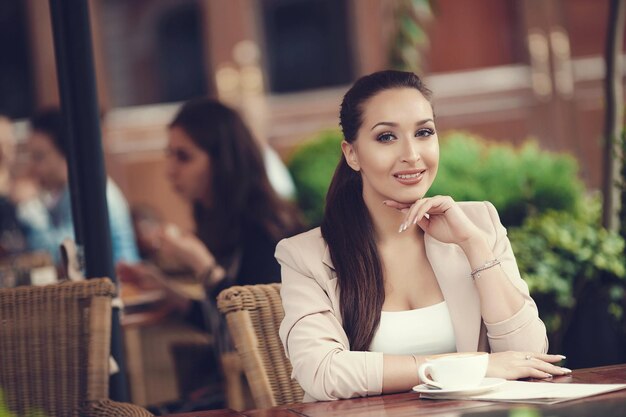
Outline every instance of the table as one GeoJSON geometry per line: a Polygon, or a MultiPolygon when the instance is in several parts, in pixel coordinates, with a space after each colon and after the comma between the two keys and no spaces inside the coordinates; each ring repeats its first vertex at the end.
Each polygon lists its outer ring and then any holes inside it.
{"type": "MultiPolygon", "coordinates": [[[[209,339],[206,332],[192,328],[175,315],[172,315],[171,306],[165,300],[166,294],[163,289],[143,289],[130,282],[123,282],[121,286],[121,296],[124,306],[124,313],[121,317],[121,324],[123,328],[128,378],[131,388],[131,398],[133,403],[143,406],[176,400],[182,395],[177,385],[176,364],[169,348],[174,344],[187,343],[198,345],[208,345],[209,339]]],[[[205,297],[202,285],[185,276],[172,277],[172,286],[192,299],[201,299],[205,297]]]]}
{"type": "MultiPolygon", "coordinates": [[[[419,399],[419,394],[411,392],[353,399],[340,401],[294,404],[285,405],[269,409],[251,410],[241,412],[225,409],[169,415],[172,417],[341,417],[366,417],[383,416],[388,417],[433,416],[447,417],[460,416],[485,417],[508,417],[511,409],[523,407],[534,409],[536,413],[528,415],[543,416],[584,417],[588,416],[607,417],[626,417],[626,390],[614,392],[553,405],[527,405],[472,401],[419,399]]],[[[550,381],[557,383],[626,383],[626,364],[576,370],[570,376],[556,377],[550,381]]]]}

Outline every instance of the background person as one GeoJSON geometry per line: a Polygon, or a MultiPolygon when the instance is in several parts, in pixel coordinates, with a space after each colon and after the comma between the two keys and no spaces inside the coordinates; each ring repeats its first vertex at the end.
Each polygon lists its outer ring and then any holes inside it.
{"type": "Polygon", "coordinates": [[[16,185],[14,181],[13,171],[15,160],[15,137],[11,120],[7,117],[0,115],[0,256],[19,253],[25,249],[25,238],[21,229],[17,216],[15,203],[13,199],[16,185]]]}
{"type": "MultiPolygon", "coordinates": [[[[203,98],[185,103],[168,127],[167,175],[177,193],[192,204],[197,233],[182,233],[174,226],[165,226],[158,236],[158,256],[165,261],[185,268],[199,278],[205,286],[209,300],[213,301],[221,290],[230,286],[276,282],[280,280],[280,268],[273,254],[278,240],[303,230],[298,212],[290,203],[278,196],[268,179],[262,154],[250,131],[235,111],[213,99],[203,98]]],[[[123,279],[139,281],[141,285],[158,286],[168,291],[171,306],[187,314],[189,320],[206,328],[200,302],[192,302],[187,296],[168,285],[167,279],[155,269],[142,265],[121,264],[117,270],[123,279]]]]}
{"type": "MultiPolygon", "coordinates": [[[[18,215],[26,233],[28,247],[33,250],[47,250],[58,264],[60,260],[59,244],[66,238],[74,238],[67,164],[67,141],[63,134],[62,115],[58,109],[47,109],[36,114],[31,120],[31,133],[27,141],[27,146],[31,162],[31,174],[40,186],[40,193],[34,198],[19,204],[18,215]]],[[[113,261],[117,262],[123,260],[138,261],[138,255],[127,203],[122,193],[112,180],[107,179],[106,195],[111,233],[113,261]]]]}
{"type": "Polygon", "coordinates": [[[457,203],[447,196],[424,197],[436,177],[439,160],[439,146],[430,93],[415,74],[396,71],[383,71],[360,78],[346,94],[341,105],[340,120],[345,140],[342,144],[343,155],[328,190],[324,219],[321,227],[283,241],[277,247],[276,256],[282,266],[282,300],[286,315],[279,332],[296,378],[305,391],[305,400],[329,400],[404,391],[418,384],[417,369],[427,356],[458,352],[490,351],[487,376],[513,379],[525,377],[543,378],[572,372],[552,364],[563,356],[545,354],[548,348],[546,331],[525,283],[521,278],[504,228],[493,205],[487,202],[457,203]]]}

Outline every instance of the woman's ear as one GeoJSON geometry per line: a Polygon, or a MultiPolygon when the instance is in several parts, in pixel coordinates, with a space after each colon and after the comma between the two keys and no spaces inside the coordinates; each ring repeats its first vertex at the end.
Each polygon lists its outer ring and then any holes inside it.
{"type": "Polygon", "coordinates": [[[356,152],[353,144],[349,143],[344,140],[341,145],[342,151],[347,162],[350,167],[355,171],[360,171],[360,166],[356,152]]]}

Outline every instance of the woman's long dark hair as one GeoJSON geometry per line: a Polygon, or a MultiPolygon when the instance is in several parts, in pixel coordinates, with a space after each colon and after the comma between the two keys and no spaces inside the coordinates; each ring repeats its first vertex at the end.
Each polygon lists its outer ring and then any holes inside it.
{"type": "MultiPolygon", "coordinates": [[[[382,306],[385,298],[382,263],[377,248],[374,226],[368,210],[363,199],[361,174],[349,167],[343,156],[336,169],[327,194],[325,212],[321,227],[322,234],[329,247],[331,258],[337,274],[340,293],[340,306],[343,324],[353,351],[367,351],[380,321],[382,306]]],[[[340,123],[345,141],[351,143],[355,142],[361,124],[364,105],[372,97],[385,90],[397,88],[412,88],[421,92],[429,100],[430,92],[424,85],[418,76],[409,72],[387,70],[374,73],[359,79],[345,95],[341,104],[340,123]]]]}
{"type": "Polygon", "coordinates": [[[229,267],[242,243],[245,228],[257,228],[276,241],[300,230],[301,226],[298,213],[293,206],[279,197],[269,182],[261,152],[251,133],[237,112],[215,100],[207,98],[203,98],[190,101],[184,104],[169,126],[181,128],[210,158],[210,183],[207,191],[211,204],[207,206],[198,202],[194,202],[194,217],[199,237],[211,251],[222,266],[229,267]]]}

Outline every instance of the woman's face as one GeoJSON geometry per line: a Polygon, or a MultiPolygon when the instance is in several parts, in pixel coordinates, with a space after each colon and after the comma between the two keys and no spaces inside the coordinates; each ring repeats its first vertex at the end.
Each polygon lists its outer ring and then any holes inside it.
{"type": "Polygon", "coordinates": [[[439,146],[431,103],[418,90],[411,88],[395,88],[382,91],[364,103],[363,112],[363,122],[357,134],[356,140],[351,144],[344,142],[342,148],[348,164],[354,169],[361,172],[363,183],[363,195],[366,202],[377,204],[389,199],[404,203],[411,204],[424,196],[432,184],[437,173],[439,158],[439,146]]]}
{"type": "Polygon", "coordinates": [[[210,169],[210,159],[208,154],[198,147],[182,128],[177,127],[173,127],[168,130],[168,145],[166,150],[167,160],[167,175],[177,193],[187,200],[193,202],[198,201],[208,203],[209,199],[210,169]]]}

